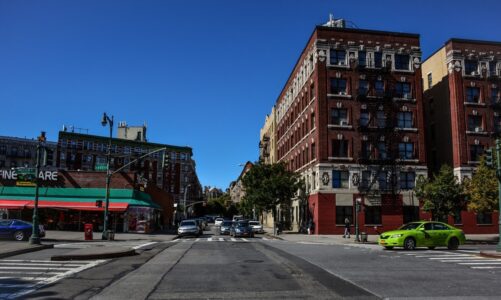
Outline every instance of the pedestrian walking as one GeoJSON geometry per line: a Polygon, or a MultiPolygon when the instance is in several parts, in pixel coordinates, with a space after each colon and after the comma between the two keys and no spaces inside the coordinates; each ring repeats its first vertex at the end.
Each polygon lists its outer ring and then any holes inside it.
{"type": "Polygon", "coordinates": [[[345,228],[343,238],[350,238],[350,221],[348,217],[346,217],[344,221],[345,225],[345,228]]]}

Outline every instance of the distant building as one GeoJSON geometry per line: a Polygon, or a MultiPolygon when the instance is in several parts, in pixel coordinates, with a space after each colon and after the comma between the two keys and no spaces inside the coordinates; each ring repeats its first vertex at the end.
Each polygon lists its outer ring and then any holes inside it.
{"type": "Polygon", "coordinates": [[[260,160],[267,164],[272,164],[277,162],[276,141],[276,114],[275,107],[273,107],[270,114],[266,116],[264,125],[260,132],[260,138],[259,147],[260,151],[259,156],[260,160]]]}
{"type": "Polygon", "coordinates": [[[117,135],[119,139],[124,139],[138,141],[143,142],[147,142],[146,133],[146,128],[147,130],[146,124],[145,124],[141,126],[128,126],[126,122],[124,120],[123,122],[119,122],[118,127],[118,133],[117,135]]]}
{"type": "MultiPolygon", "coordinates": [[[[29,167],[34,168],[36,165],[36,151],[38,142],[37,139],[32,139],[12,137],[0,136],[0,169],[9,168],[29,167]]],[[[55,160],[57,148],[57,143],[53,142],[45,142],[43,145],[46,150],[45,163],[47,167],[56,167],[56,160],[55,160]]],[[[42,153],[40,158],[43,158],[42,153]]]]}
{"type": "Polygon", "coordinates": [[[237,204],[235,203],[240,203],[245,195],[245,189],[242,182],[242,179],[248,171],[252,168],[253,164],[252,163],[248,161],[243,167],[243,168],[239,176],[236,181],[231,182],[229,187],[230,191],[230,196],[232,203],[237,204]]]}
{"type": "Polygon", "coordinates": [[[204,189],[204,194],[205,198],[207,201],[221,197],[224,193],[221,189],[215,187],[205,186],[204,189]]]}

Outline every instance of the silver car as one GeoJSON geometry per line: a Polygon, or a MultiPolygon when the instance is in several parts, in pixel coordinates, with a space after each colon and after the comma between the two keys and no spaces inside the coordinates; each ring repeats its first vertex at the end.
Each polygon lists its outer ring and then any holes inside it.
{"type": "Polygon", "coordinates": [[[221,224],[219,231],[219,234],[222,235],[229,235],[230,233],[231,227],[232,227],[234,222],[229,220],[224,220],[221,224]]]}
{"type": "Polygon", "coordinates": [[[249,225],[251,226],[254,233],[263,233],[264,231],[263,227],[260,223],[259,221],[249,221],[249,225]]]}
{"type": "Polygon", "coordinates": [[[194,220],[185,220],[180,223],[178,230],[178,235],[181,236],[193,235],[198,237],[200,234],[200,229],[196,221],[194,220]]]}

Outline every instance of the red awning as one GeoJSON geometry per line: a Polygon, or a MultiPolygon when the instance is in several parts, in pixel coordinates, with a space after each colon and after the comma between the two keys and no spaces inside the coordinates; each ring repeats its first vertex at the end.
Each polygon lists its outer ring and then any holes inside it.
{"type": "Polygon", "coordinates": [[[0,200],[0,208],[11,209],[22,209],[30,202],[28,201],[10,200],[0,200]]]}
{"type": "MultiPolygon", "coordinates": [[[[77,202],[55,201],[51,201],[39,200],[38,205],[39,208],[59,208],[79,210],[90,211],[104,211],[104,202],[101,208],[95,206],[95,203],[89,202],[77,202]]],[[[15,209],[21,209],[25,207],[32,209],[34,206],[34,201],[8,200],[0,200],[0,208],[15,209]]],[[[129,204],[124,202],[117,203],[109,203],[109,211],[113,211],[122,212],[127,210],[129,204]]]]}

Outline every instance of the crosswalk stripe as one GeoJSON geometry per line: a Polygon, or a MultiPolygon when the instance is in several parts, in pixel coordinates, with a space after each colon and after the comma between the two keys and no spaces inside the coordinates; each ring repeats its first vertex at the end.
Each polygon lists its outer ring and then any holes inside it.
{"type": "Polygon", "coordinates": [[[9,269],[30,270],[61,270],[65,269],[68,270],[75,269],[72,267],[15,267],[17,266],[9,267],[1,267],[0,265],[0,269],[9,269]]]}
{"type": "Polygon", "coordinates": [[[446,254],[448,255],[430,255],[416,256],[414,257],[421,258],[439,258],[456,257],[467,257],[472,255],[470,254],[464,254],[450,255],[446,254]]]}
{"type": "Polygon", "coordinates": [[[209,242],[214,240],[211,238],[213,237],[209,238],[208,239],[209,242]]]}
{"type": "Polygon", "coordinates": [[[497,262],[467,262],[459,263],[457,264],[464,265],[501,265],[501,261],[497,262]]]}
{"type": "Polygon", "coordinates": [[[473,266],[470,268],[475,269],[501,269],[501,266],[473,266]]]}
{"type": "Polygon", "coordinates": [[[194,241],[200,241],[200,238],[198,238],[194,241]]]}
{"type": "MultiPolygon", "coordinates": [[[[41,260],[0,260],[0,262],[21,262],[26,263],[24,262],[33,263],[41,263],[54,264],[58,264],[62,262],[53,261],[41,260]]],[[[72,261],[71,264],[74,264],[85,265],[93,261],[72,261]]]]}
{"type": "Polygon", "coordinates": [[[219,241],[224,241],[224,238],[219,238],[219,241]]]}
{"type": "MultiPolygon", "coordinates": [[[[469,262],[499,262],[499,260],[493,260],[478,258],[479,259],[466,260],[469,262]]],[[[465,262],[465,260],[461,260],[457,259],[459,260],[444,260],[440,262],[450,262],[454,263],[459,262],[465,262]]]]}
{"type": "Polygon", "coordinates": [[[435,257],[428,258],[431,260],[459,260],[457,259],[466,260],[477,259],[480,257],[472,256],[466,256],[462,257],[445,257],[441,258],[435,257]]]}
{"type": "MultiPolygon", "coordinates": [[[[23,263],[23,266],[56,266],[54,267],[61,266],[76,267],[81,266],[80,264],[64,263],[45,264],[41,263],[23,263]]],[[[20,263],[10,262],[1,262],[0,260],[0,266],[18,265],[20,263]]]]}
{"type": "Polygon", "coordinates": [[[235,238],[231,238],[231,241],[235,242],[237,240],[235,238]]]}

